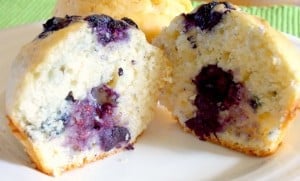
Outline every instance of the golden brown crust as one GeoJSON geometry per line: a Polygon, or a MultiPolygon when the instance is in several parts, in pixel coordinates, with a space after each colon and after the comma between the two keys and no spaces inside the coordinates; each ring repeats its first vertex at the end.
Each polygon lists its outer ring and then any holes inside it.
{"type": "Polygon", "coordinates": [[[40,159],[38,153],[36,152],[32,143],[30,140],[23,131],[21,131],[20,127],[14,123],[10,118],[8,115],[7,117],[9,121],[8,124],[12,132],[15,136],[22,144],[24,146],[25,150],[30,157],[31,159],[34,163],[38,170],[42,170],[41,171],[50,175],[52,175],[51,172],[52,171],[48,169],[43,167],[42,165],[43,165],[40,161],[40,159]]]}
{"type": "MultiPolygon", "coordinates": [[[[294,119],[299,108],[300,108],[300,104],[298,102],[297,104],[291,108],[287,115],[285,120],[284,120],[282,125],[281,125],[279,138],[273,147],[265,149],[266,148],[261,148],[255,147],[257,148],[252,147],[248,147],[244,145],[239,144],[235,144],[235,143],[228,140],[222,139],[213,135],[208,137],[205,137],[205,140],[213,143],[219,145],[229,148],[236,151],[244,153],[248,155],[260,157],[263,157],[271,155],[275,153],[278,149],[282,143],[283,138],[288,127],[289,123],[291,123],[294,119]]],[[[194,132],[181,124],[178,120],[177,117],[176,119],[181,126],[186,132],[194,134],[196,136],[194,132]]]]}
{"type": "MultiPolygon", "coordinates": [[[[261,157],[268,156],[274,153],[280,145],[281,144],[276,145],[278,146],[273,148],[275,149],[269,150],[259,150],[256,148],[247,147],[239,144],[236,144],[227,140],[225,140],[218,138],[214,136],[209,136],[211,137],[205,137],[205,141],[208,141],[212,143],[226,147],[235,151],[236,151],[252,156],[256,156],[261,157]]],[[[185,132],[190,133],[196,136],[194,132],[186,127],[179,123],[185,132]]]]}
{"type": "MultiPolygon", "coordinates": [[[[86,164],[95,161],[104,159],[104,158],[117,153],[123,150],[124,150],[124,148],[116,149],[107,153],[103,153],[97,156],[96,156],[92,159],[84,159],[83,162],[79,163],[75,163],[67,165],[63,168],[61,169],[59,173],[56,173],[55,170],[49,169],[51,168],[44,167],[45,164],[43,162],[40,158],[38,150],[35,149],[33,144],[23,131],[22,132],[19,126],[14,123],[11,118],[7,116],[8,120],[9,120],[8,124],[12,132],[15,136],[22,144],[25,148],[25,150],[28,154],[38,170],[42,172],[51,176],[56,176],[62,174],[63,172],[82,167],[86,164]]],[[[137,140],[133,140],[132,143],[133,144],[137,140]]],[[[140,136],[143,132],[142,132],[136,139],[140,136]]]]}
{"type": "Polygon", "coordinates": [[[212,137],[207,137],[206,140],[216,144],[221,145],[236,151],[244,153],[248,155],[261,157],[268,156],[274,153],[276,153],[275,152],[279,146],[280,146],[281,142],[276,145],[276,147],[274,147],[271,149],[264,150],[264,149],[259,150],[258,148],[247,147],[243,145],[239,144],[236,144],[227,140],[223,140],[219,138],[214,137],[216,136],[210,136],[212,137]]]}
{"type": "Polygon", "coordinates": [[[290,108],[287,114],[286,119],[283,123],[282,126],[283,129],[286,129],[290,123],[292,121],[293,121],[297,114],[300,109],[300,102],[298,102],[298,103],[291,107],[291,110],[290,108]]]}

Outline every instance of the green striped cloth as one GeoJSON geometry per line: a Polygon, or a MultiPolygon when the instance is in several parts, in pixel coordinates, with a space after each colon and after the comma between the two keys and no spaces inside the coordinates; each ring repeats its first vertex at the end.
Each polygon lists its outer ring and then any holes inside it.
{"type": "Polygon", "coordinates": [[[35,22],[42,21],[50,17],[51,17],[56,1],[57,0],[0,0],[0,28],[6,28],[16,26],[18,25],[31,23],[35,22]]]}
{"type": "MultiPolygon", "coordinates": [[[[6,28],[24,24],[42,21],[52,16],[53,9],[57,0],[0,0],[0,28],[6,28]]],[[[251,14],[259,16],[267,20],[271,25],[278,30],[284,32],[300,37],[300,7],[294,6],[273,6],[269,7],[242,7],[242,9],[251,14]]],[[[194,7],[195,6],[200,3],[193,3],[194,7]]]]}
{"type": "Polygon", "coordinates": [[[280,31],[284,32],[300,37],[300,7],[292,6],[275,6],[271,7],[260,7],[242,8],[242,9],[251,14],[259,16],[263,18],[269,22],[271,26],[280,31]]]}

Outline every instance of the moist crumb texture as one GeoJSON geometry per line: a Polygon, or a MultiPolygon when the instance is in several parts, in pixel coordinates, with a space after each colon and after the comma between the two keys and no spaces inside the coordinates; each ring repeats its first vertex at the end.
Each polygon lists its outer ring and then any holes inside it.
{"type": "Polygon", "coordinates": [[[132,150],[137,137],[144,131],[154,114],[158,97],[159,90],[164,81],[167,70],[166,61],[161,51],[148,43],[145,36],[131,19],[118,20],[106,15],[91,15],[86,17],[74,16],[67,16],[63,18],[55,17],[47,21],[44,25],[44,30],[36,39],[24,46],[13,63],[10,77],[8,81],[6,96],[6,111],[9,118],[11,127],[38,169],[50,175],[60,175],[63,171],[82,166],[85,163],[100,159],[122,150],[132,150]]]}
{"type": "Polygon", "coordinates": [[[299,103],[299,85],[300,75],[298,58],[300,54],[282,34],[272,29],[265,21],[241,11],[237,7],[225,2],[212,2],[198,7],[190,13],[180,15],[174,18],[169,26],[154,40],[154,44],[163,49],[165,54],[169,59],[172,69],[172,83],[165,86],[161,101],[174,115],[185,130],[192,132],[202,140],[206,140],[249,154],[261,156],[273,153],[281,143],[288,125],[294,117],[299,103]]]}

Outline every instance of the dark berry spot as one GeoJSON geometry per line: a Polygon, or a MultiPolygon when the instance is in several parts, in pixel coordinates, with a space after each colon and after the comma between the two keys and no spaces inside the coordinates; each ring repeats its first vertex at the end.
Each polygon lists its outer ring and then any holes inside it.
{"type": "Polygon", "coordinates": [[[126,21],[125,22],[134,27],[138,29],[138,25],[131,19],[126,17],[124,17],[120,20],[126,21]]]}
{"type": "Polygon", "coordinates": [[[127,150],[134,150],[134,146],[132,144],[128,144],[125,148],[127,150]]]}
{"type": "Polygon", "coordinates": [[[89,25],[93,28],[93,32],[97,35],[99,43],[100,43],[104,46],[111,42],[114,42],[124,40],[128,38],[128,34],[126,30],[131,26],[127,23],[123,21],[115,20],[112,18],[106,15],[90,15],[92,16],[87,16],[84,20],[88,21],[89,25]]]}
{"type": "Polygon", "coordinates": [[[197,48],[197,43],[194,36],[190,36],[186,39],[190,42],[192,48],[194,49],[197,48]]]}
{"type": "MultiPolygon", "coordinates": [[[[216,65],[209,65],[202,68],[198,75],[197,75],[193,81],[197,88],[197,95],[194,101],[194,105],[197,107],[196,116],[190,119],[185,122],[187,127],[194,131],[195,134],[201,139],[205,139],[205,137],[209,137],[211,134],[216,135],[216,132],[222,131],[224,125],[219,121],[220,117],[220,112],[227,110],[231,107],[235,105],[239,105],[244,98],[245,91],[244,86],[240,83],[234,83],[233,78],[232,71],[225,71],[220,68],[216,65]]],[[[226,122],[230,122],[230,118],[226,117],[226,122]]]]}
{"type": "Polygon", "coordinates": [[[249,101],[250,106],[252,107],[255,112],[261,105],[261,103],[258,97],[257,96],[253,96],[249,101]]]}
{"type": "Polygon", "coordinates": [[[211,101],[211,99],[205,96],[197,95],[194,103],[198,109],[196,113],[197,113],[197,117],[201,117],[201,119],[204,123],[209,122],[212,120],[217,121],[218,117],[218,107],[216,103],[217,102],[211,101]]]}
{"type": "Polygon", "coordinates": [[[214,1],[207,4],[204,4],[199,7],[195,13],[186,14],[182,15],[185,17],[185,31],[187,31],[193,26],[197,26],[202,30],[210,30],[221,21],[223,14],[235,9],[228,3],[224,2],[216,2],[214,1]],[[214,10],[215,6],[220,5],[218,4],[222,4],[225,6],[226,10],[223,12],[221,12],[214,10]]]}
{"type": "Polygon", "coordinates": [[[44,30],[43,31],[38,37],[39,38],[45,38],[48,34],[50,32],[59,30],[64,28],[68,26],[68,25],[81,19],[81,17],[79,16],[70,16],[66,15],[65,18],[55,17],[52,18],[46,21],[45,25],[44,23],[43,26],[44,30]]]}
{"type": "Polygon", "coordinates": [[[65,99],[65,100],[73,102],[75,102],[75,100],[73,96],[73,92],[71,91],[70,91],[65,99]]]}
{"type": "Polygon", "coordinates": [[[228,72],[223,71],[223,70],[215,65],[210,65],[208,66],[203,68],[200,73],[196,76],[194,83],[196,84],[197,88],[198,91],[204,96],[206,96],[215,102],[219,102],[224,100],[227,95],[231,85],[233,81],[233,77],[230,71],[228,72]]]}
{"type": "Polygon", "coordinates": [[[131,64],[134,65],[136,64],[136,61],[135,60],[131,60],[131,64]]]}
{"type": "Polygon", "coordinates": [[[123,70],[124,69],[120,68],[118,70],[118,75],[121,76],[123,75],[123,70]]]}

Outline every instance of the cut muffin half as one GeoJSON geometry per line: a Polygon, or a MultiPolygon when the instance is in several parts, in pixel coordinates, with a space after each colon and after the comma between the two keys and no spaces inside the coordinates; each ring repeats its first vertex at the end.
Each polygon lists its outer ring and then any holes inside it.
{"type": "Polygon", "coordinates": [[[260,156],[268,155],[274,152],[281,143],[289,123],[294,119],[299,103],[300,67],[299,53],[283,35],[270,27],[265,21],[241,11],[237,7],[225,2],[211,2],[197,7],[193,12],[176,17],[171,23],[158,37],[154,42],[158,47],[162,48],[172,64],[172,74],[173,82],[164,89],[162,101],[178,120],[185,130],[191,131],[201,139],[206,140],[249,154],[260,156]]]}
{"type": "Polygon", "coordinates": [[[92,15],[87,17],[69,16],[62,18],[53,17],[44,24],[44,31],[35,39],[23,48],[13,63],[6,92],[6,109],[11,127],[36,165],[39,170],[51,175],[57,175],[66,170],[81,166],[85,163],[99,159],[126,148],[131,149],[138,135],[140,135],[152,118],[157,102],[158,90],[163,80],[166,61],[159,49],[149,44],[143,34],[130,19],[117,20],[105,15],[92,15]]]}

